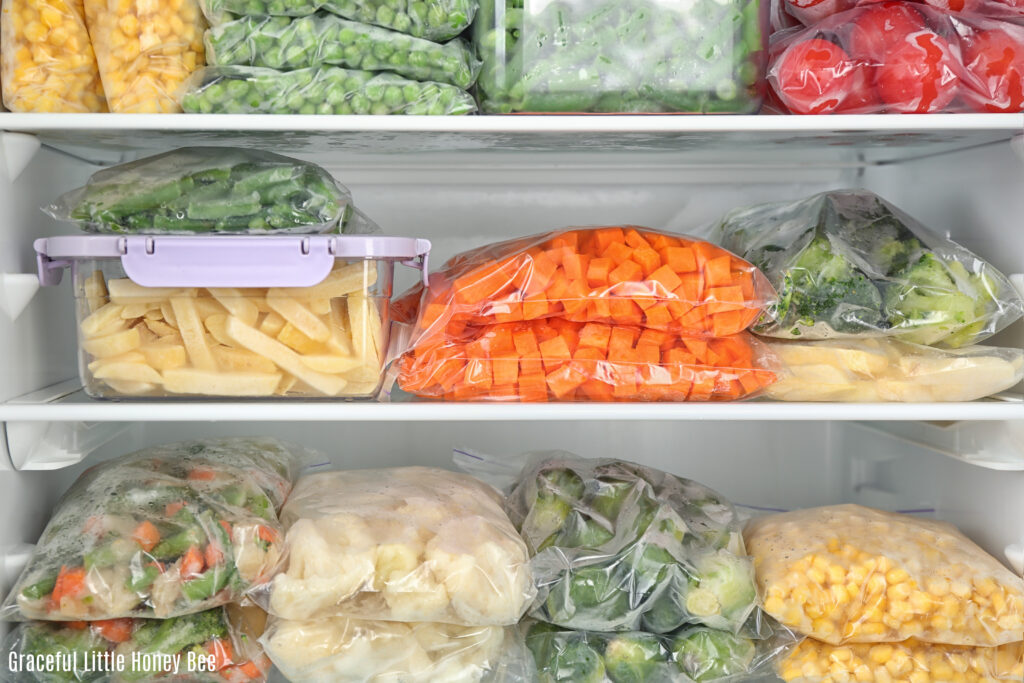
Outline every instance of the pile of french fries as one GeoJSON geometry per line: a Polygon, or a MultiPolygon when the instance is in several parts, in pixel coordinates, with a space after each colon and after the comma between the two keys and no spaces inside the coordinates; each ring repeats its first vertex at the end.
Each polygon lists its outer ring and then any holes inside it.
{"type": "Polygon", "coordinates": [[[372,396],[378,388],[384,355],[385,332],[378,305],[370,290],[378,278],[374,261],[338,263],[325,280],[315,286],[299,288],[168,288],[139,286],[127,278],[105,280],[99,270],[85,279],[82,303],[88,310],[80,325],[82,351],[86,354],[88,392],[101,396],[158,396],[162,395],[340,397],[372,396]]]}

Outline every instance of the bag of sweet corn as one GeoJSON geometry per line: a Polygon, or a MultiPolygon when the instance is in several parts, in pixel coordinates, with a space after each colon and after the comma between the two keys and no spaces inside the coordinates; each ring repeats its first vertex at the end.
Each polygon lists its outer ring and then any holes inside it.
{"type": "Polygon", "coordinates": [[[1024,581],[949,524],[852,505],[843,505],[790,512],[753,519],[745,529],[746,548],[754,560],[757,581],[766,612],[791,629],[832,645],[902,641],[912,637],[925,642],[972,646],[995,646],[1020,641],[1024,632],[1024,581]]]}
{"type": "Polygon", "coordinates": [[[4,106],[12,112],[106,112],[107,108],[95,57],[85,22],[82,0],[3,0],[0,12],[0,77],[2,81],[4,106]]]}
{"type": "Polygon", "coordinates": [[[207,26],[196,0],[84,0],[85,17],[110,110],[116,113],[156,113],[179,112],[178,95],[182,84],[193,71],[204,65],[204,32],[207,26]]]}
{"type": "Polygon", "coordinates": [[[909,681],[913,683],[990,683],[1024,680],[1024,641],[997,647],[971,647],[930,644],[913,639],[898,643],[858,644],[834,646],[811,639],[806,639],[777,664],[777,672],[786,683],[824,683],[828,681],[855,681],[859,683],[891,683],[895,681],[909,681]]]}

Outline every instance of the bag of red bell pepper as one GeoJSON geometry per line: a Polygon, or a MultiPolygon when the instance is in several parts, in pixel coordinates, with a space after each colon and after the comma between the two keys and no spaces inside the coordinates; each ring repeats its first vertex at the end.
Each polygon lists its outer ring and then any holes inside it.
{"type": "Polygon", "coordinates": [[[797,114],[829,114],[971,112],[1018,112],[1024,110],[1024,26],[965,12],[952,13],[914,2],[890,0],[883,2],[868,2],[834,14],[824,11],[822,17],[811,26],[781,30],[772,35],[768,76],[773,100],[781,103],[784,109],[797,114]]]}

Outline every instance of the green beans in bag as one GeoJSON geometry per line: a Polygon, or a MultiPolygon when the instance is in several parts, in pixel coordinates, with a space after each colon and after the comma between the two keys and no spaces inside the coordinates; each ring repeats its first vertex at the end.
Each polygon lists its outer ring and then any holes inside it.
{"type": "Polygon", "coordinates": [[[308,16],[321,9],[345,18],[391,29],[407,34],[433,41],[444,41],[457,36],[471,24],[478,7],[478,0],[201,0],[204,13],[213,25],[232,20],[230,15],[247,16],[308,16]]]}
{"type": "Polygon", "coordinates": [[[259,67],[219,66],[201,69],[190,78],[182,102],[183,109],[188,113],[339,114],[364,114],[455,115],[472,113],[477,109],[473,98],[465,91],[449,84],[414,81],[390,74],[325,67],[283,72],[259,67]]]}
{"type": "Polygon", "coordinates": [[[335,231],[350,232],[349,220],[354,212],[349,191],[335,181],[325,169],[313,164],[270,152],[218,147],[185,148],[109,168],[94,174],[85,185],[66,194],[44,210],[58,220],[74,220],[87,232],[126,234],[309,234],[335,231]]]}
{"type": "Polygon", "coordinates": [[[205,35],[207,60],[210,65],[246,65],[288,70],[328,65],[371,71],[389,71],[411,79],[447,83],[468,89],[475,81],[480,65],[465,42],[457,38],[446,44],[440,44],[375,26],[346,20],[331,14],[321,12],[303,17],[246,17],[211,28],[205,35]]]}
{"type": "Polygon", "coordinates": [[[489,113],[528,112],[620,112],[752,113],[758,110],[764,90],[765,18],[768,0],[696,0],[684,3],[665,3],[649,0],[587,0],[540,2],[533,0],[492,0],[483,4],[474,26],[474,43],[484,63],[477,85],[482,110],[489,113]]]}

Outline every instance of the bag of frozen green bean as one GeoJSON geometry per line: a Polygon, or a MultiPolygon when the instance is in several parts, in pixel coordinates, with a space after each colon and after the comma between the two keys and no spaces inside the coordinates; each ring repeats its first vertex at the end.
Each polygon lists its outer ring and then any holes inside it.
{"type": "Polygon", "coordinates": [[[319,12],[305,17],[282,17],[260,16],[245,17],[210,28],[205,35],[207,63],[211,65],[244,65],[289,70],[328,65],[371,71],[389,71],[411,79],[447,83],[468,89],[475,81],[480,65],[465,41],[456,38],[444,45],[372,25],[347,20],[328,13],[319,12]]]}
{"type": "Polygon", "coordinates": [[[409,80],[393,74],[324,67],[286,71],[257,67],[215,66],[197,70],[186,84],[181,106],[187,113],[268,114],[365,114],[457,115],[473,113],[476,109],[475,100],[465,91],[449,84],[409,80]]]}
{"type": "Polygon", "coordinates": [[[84,186],[67,193],[44,210],[55,219],[75,221],[86,232],[126,234],[309,234],[335,231],[349,232],[364,221],[355,212],[349,191],[317,165],[269,152],[221,147],[195,147],[180,149],[103,170],[94,174],[84,186]]]}

